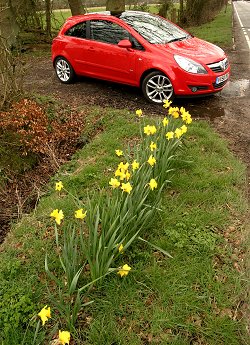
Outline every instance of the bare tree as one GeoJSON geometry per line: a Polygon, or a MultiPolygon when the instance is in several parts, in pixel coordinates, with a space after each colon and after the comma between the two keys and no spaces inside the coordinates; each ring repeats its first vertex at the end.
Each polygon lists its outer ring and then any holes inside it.
{"type": "Polygon", "coordinates": [[[85,12],[85,8],[83,2],[80,0],[68,0],[69,5],[72,15],[84,14],[85,12]]]}
{"type": "Polygon", "coordinates": [[[109,12],[110,11],[115,14],[115,13],[119,13],[125,11],[125,0],[107,0],[106,4],[106,8],[109,12]]]}

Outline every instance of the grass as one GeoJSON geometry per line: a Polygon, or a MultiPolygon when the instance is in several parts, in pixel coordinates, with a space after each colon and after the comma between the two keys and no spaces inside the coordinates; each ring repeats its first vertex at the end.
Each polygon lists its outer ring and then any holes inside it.
{"type": "MultiPolygon", "coordinates": [[[[144,344],[148,342],[155,344],[170,344],[187,345],[193,343],[214,345],[227,344],[242,344],[245,336],[244,323],[237,311],[245,292],[244,276],[234,269],[233,262],[241,263],[237,254],[235,242],[241,235],[243,228],[241,220],[247,209],[247,203],[244,198],[245,168],[228,150],[225,142],[216,135],[206,122],[195,121],[188,134],[187,146],[184,151],[172,174],[171,184],[164,192],[162,203],[162,211],[146,239],[171,253],[173,259],[168,258],[143,243],[136,243],[129,251],[124,253],[122,262],[117,262],[117,267],[126,261],[132,268],[132,272],[124,280],[115,275],[108,277],[101,286],[85,297],[95,300],[94,304],[84,309],[79,316],[79,327],[73,336],[76,344],[144,344]],[[230,228],[230,238],[226,238],[230,228]]],[[[138,134],[138,126],[130,112],[95,108],[88,119],[89,127],[95,121],[95,125],[103,130],[92,142],[77,152],[71,161],[60,169],[57,175],[53,177],[34,213],[26,216],[13,228],[6,241],[1,247],[0,290],[1,296],[0,309],[1,345],[15,345],[21,342],[27,320],[45,305],[50,303],[46,292],[46,277],[44,271],[44,256],[48,251],[50,267],[57,271],[58,265],[54,248],[54,231],[48,216],[53,208],[62,208],[67,216],[75,208],[69,197],[60,198],[52,191],[55,181],[62,180],[66,188],[84,200],[86,193],[106,185],[118,160],[113,151],[132,141],[138,134]]],[[[32,332],[28,332],[28,337],[25,344],[32,344],[32,332]]]]}
{"type": "Polygon", "coordinates": [[[187,28],[187,31],[200,38],[208,41],[223,47],[228,48],[232,46],[232,6],[228,4],[226,8],[225,8],[216,16],[214,20],[198,27],[191,27],[187,28]]]}

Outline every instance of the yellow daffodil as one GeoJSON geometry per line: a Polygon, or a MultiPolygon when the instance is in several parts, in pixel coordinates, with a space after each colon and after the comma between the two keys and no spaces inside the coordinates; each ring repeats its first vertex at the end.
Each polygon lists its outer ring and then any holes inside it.
{"type": "Polygon", "coordinates": [[[118,249],[119,253],[122,253],[123,252],[123,248],[124,248],[123,244],[120,244],[119,248],[118,249]]]}
{"type": "Polygon", "coordinates": [[[166,117],[165,117],[162,122],[164,127],[166,127],[168,125],[169,121],[166,117]]]}
{"type": "Polygon", "coordinates": [[[177,107],[170,107],[169,110],[169,115],[172,115],[172,117],[177,118],[179,117],[179,108],[177,107]]]}
{"type": "Polygon", "coordinates": [[[109,180],[109,184],[113,189],[114,187],[114,189],[119,187],[120,186],[120,182],[115,178],[111,178],[110,182],[109,180]]]}
{"type": "Polygon", "coordinates": [[[154,151],[157,147],[156,143],[155,143],[152,141],[151,140],[150,149],[152,151],[154,151]]]}
{"type": "Polygon", "coordinates": [[[119,169],[123,171],[126,171],[128,169],[129,165],[129,163],[128,162],[124,164],[123,162],[120,162],[118,166],[118,170],[119,169]]]}
{"type": "Polygon", "coordinates": [[[153,190],[157,188],[157,183],[155,179],[151,179],[149,183],[149,186],[151,190],[153,190]]]}
{"type": "Polygon", "coordinates": [[[126,171],[125,176],[127,181],[130,179],[131,175],[129,171],[126,171]]]}
{"type": "Polygon", "coordinates": [[[82,207],[81,209],[75,211],[75,218],[80,219],[84,219],[86,217],[87,211],[83,212],[83,211],[82,207]]]}
{"type": "Polygon", "coordinates": [[[143,116],[142,115],[142,111],[143,110],[140,109],[136,110],[136,115],[139,117],[143,116]]]}
{"type": "Polygon", "coordinates": [[[52,211],[50,215],[51,217],[55,218],[56,223],[59,225],[60,225],[62,220],[64,217],[63,211],[62,210],[58,211],[58,209],[56,209],[52,211]]]}
{"type": "Polygon", "coordinates": [[[139,164],[135,159],[132,163],[132,170],[134,171],[138,169],[139,168],[139,164]]]}
{"type": "Polygon", "coordinates": [[[148,135],[152,135],[156,133],[156,128],[153,124],[153,126],[147,125],[148,126],[144,127],[144,134],[148,135]]]}
{"type": "Polygon", "coordinates": [[[60,180],[59,182],[56,182],[55,189],[57,191],[61,191],[62,188],[63,190],[63,184],[60,180]]]}
{"type": "Polygon", "coordinates": [[[42,323],[43,326],[47,320],[48,321],[49,318],[51,318],[51,314],[50,307],[47,307],[47,304],[38,314],[38,315],[41,319],[42,323]]]}
{"type": "Polygon", "coordinates": [[[167,140],[173,139],[174,137],[174,132],[172,131],[168,132],[167,131],[166,136],[167,140]]]}
{"type": "Polygon", "coordinates": [[[130,194],[130,193],[132,189],[132,187],[130,183],[128,182],[126,183],[122,183],[121,190],[122,188],[123,192],[125,192],[129,194],[130,194]]]}
{"type": "Polygon", "coordinates": [[[176,138],[180,138],[181,137],[183,133],[181,129],[180,128],[176,128],[175,132],[175,136],[176,138]]]}
{"type": "Polygon", "coordinates": [[[115,151],[116,155],[119,157],[123,155],[123,151],[118,149],[116,150],[115,151]]]}
{"type": "Polygon", "coordinates": [[[184,126],[180,126],[182,127],[180,128],[182,132],[182,134],[185,134],[187,131],[187,126],[186,125],[182,125],[184,126]]]}
{"type": "Polygon", "coordinates": [[[156,162],[155,156],[154,158],[151,154],[147,162],[152,166],[153,166],[157,163],[156,162]]]}
{"type": "Polygon", "coordinates": [[[68,344],[66,345],[69,345],[70,339],[70,332],[66,331],[60,331],[59,329],[59,340],[60,344],[64,345],[68,344]]]}
{"type": "Polygon", "coordinates": [[[121,277],[126,276],[127,276],[129,272],[131,269],[131,267],[126,264],[117,272],[121,277]]]}
{"type": "Polygon", "coordinates": [[[181,115],[182,119],[186,124],[190,124],[192,123],[192,119],[190,113],[183,108],[184,109],[181,115]]]}
{"type": "Polygon", "coordinates": [[[163,107],[166,108],[170,107],[170,106],[172,103],[172,101],[170,101],[166,99],[167,100],[162,101],[164,102],[163,107]]]}

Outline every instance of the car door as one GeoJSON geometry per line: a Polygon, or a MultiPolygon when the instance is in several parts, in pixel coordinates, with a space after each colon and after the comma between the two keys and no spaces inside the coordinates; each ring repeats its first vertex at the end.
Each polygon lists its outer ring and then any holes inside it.
{"type": "Polygon", "coordinates": [[[87,74],[103,79],[135,85],[135,53],[134,49],[128,49],[119,47],[118,44],[121,40],[130,38],[129,32],[121,26],[112,21],[99,19],[93,19],[88,22],[89,28],[89,39],[87,45],[88,47],[81,56],[81,63],[84,69],[86,69],[87,74]]]}

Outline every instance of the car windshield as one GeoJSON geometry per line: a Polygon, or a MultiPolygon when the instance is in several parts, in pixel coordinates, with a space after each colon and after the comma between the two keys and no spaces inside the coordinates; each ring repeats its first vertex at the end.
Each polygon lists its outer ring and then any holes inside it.
{"type": "Polygon", "coordinates": [[[147,13],[133,12],[124,12],[120,17],[123,21],[127,23],[145,39],[149,42],[153,44],[164,44],[169,43],[175,41],[182,40],[190,36],[187,33],[175,25],[168,21],[158,16],[147,13]]]}

